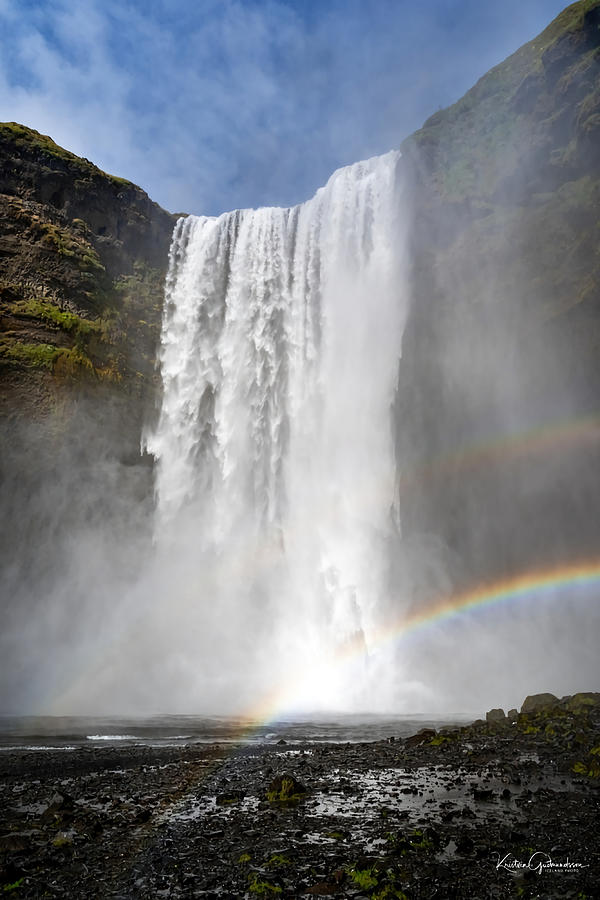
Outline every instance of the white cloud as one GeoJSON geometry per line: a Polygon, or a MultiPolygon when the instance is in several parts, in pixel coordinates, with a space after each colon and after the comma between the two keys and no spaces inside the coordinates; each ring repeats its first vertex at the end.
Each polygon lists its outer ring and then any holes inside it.
{"type": "Polygon", "coordinates": [[[394,147],[434,109],[454,99],[503,54],[534,33],[555,10],[539,11],[561,0],[531,0],[529,17],[511,17],[486,8],[478,14],[504,30],[500,36],[480,28],[463,36],[472,0],[464,0],[454,17],[440,17],[441,0],[423,7],[391,0],[377,0],[367,9],[357,0],[333,0],[328,4],[315,4],[312,15],[304,18],[285,0],[202,0],[200,4],[106,0],[48,0],[43,5],[17,8],[11,0],[0,0],[0,14],[5,20],[5,51],[0,58],[0,105],[5,119],[14,119],[51,135],[57,142],[97,163],[100,167],[136,181],[167,208],[214,213],[233,206],[296,202],[313,192],[334,167],[394,147]]]}

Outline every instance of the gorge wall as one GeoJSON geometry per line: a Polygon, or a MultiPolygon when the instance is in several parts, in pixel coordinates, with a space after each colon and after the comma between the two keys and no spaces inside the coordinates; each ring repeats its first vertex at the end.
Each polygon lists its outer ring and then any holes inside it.
{"type": "Polygon", "coordinates": [[[405,535],[433,535],[452,562],[455,578],[475,581],[538,566],[542,567],[591,556],[599,548],[600,444],[600,3],[586,2],[569,6],[544,32],[482,78],[459,102],[431,117],[401,148],[413,188],[412,309],[404,336],[396,415],[402,520],[405,535]]]}
{"type": "MultiPolygon", "coordinates": [[[[121,538],[132,526],[132,509],[138,524],[147,518],[152,496],[151,468],[139,452],[141,428],[155,399],[155,367],[167,258],[174,218],[155,204],[136,185],[104,173],[88,161],[77,157],[35,131],[14,123],[0,124],[0,480],[2,501],[0,586],[7,636],[24,609],[32,618],[79,552],[93,577],[93,558],[106,538],[109,558],[128,555],[121,538]],[[87,553],[72,546],[73,534],[87,535],[87,553]]],[[[13,697],[24,665],[19,647],[4,647],[10,677],[7,692],[13,697]]]]}

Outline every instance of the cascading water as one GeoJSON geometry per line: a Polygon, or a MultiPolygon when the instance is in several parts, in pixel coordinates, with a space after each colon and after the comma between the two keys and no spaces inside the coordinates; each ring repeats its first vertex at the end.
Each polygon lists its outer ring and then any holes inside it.
{"type": "Polygon", "coordinates": [[[186,608],[196,633],[197,656],[186,672],[199,680],[198,697],[237,694],[241,706],[293,673],[290,704],[342,708],[372,704],[368,687],[373,655],[372,638],[382,622],[396,471],[391,434],[391,412],[405,312],[396,173],[399,154],[393,152],[337,171],[310,201],[296,207],[236,211],[214,218],[189,216],[178,221],[172,242],[160,358],[164,394],[158,425],[145,441],[156,460],[156,551],[178,571],[186,608]],[[336,661],[346,654],[362,661],[349,682],[336,661]]]}

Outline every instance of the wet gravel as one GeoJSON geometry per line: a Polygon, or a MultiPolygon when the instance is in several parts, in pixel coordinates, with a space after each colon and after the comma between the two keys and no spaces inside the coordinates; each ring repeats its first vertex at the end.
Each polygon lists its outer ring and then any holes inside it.
{"type": "Polygon", "coordinates": [[[129,898],[284,898],[322,896],[365,898],[466,898],[600,898],[599,830],[600,822],[600,709],[591,707],[575,714],[562,711],[519,717],[517,724],[479,724],[401,740],[354,744],[198,745],[181,748],[114,747],[57,751],[3,751],[0,757],[0,884],[6,897],[129,898]],[[285,795],[280,776],[294,787],[285,795]]]}

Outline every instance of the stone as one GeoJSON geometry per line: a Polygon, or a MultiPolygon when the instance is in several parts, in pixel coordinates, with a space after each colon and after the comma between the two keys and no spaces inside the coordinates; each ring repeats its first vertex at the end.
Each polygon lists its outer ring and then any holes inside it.
{"type": "Polygon", "coordinates": [[[550,693],[542,693],[528,696],[527,696],[521,707],[521,713],[530,715],[540,712],[546,712],[559,705],[559,701],[557,697],[550,693]]]}
{"type": "Polygon", "coordinates": [[[282,774],[275,777],[269,785],[267,792],[267,799],[271,802],[278,802],[282,803],[291,802],[301,799],[307,794],[307,788],[290,774],[282,774]]]}
{"type": "Polygon", "coordinates": [[[572,712],[578,712],[587,708],[596,708],[600,707],[600,693],[594,692],[578,692],[576,694],[562,698],[561,703],[568,710],[572,712]]]}
{"type": "Polygon", "coordinates": [[[502,723],[503,725],[506,721],[506,717],[503,709],[499,708],[489,710],[486,714],[486,722],[489,724],[502,723]]]}
{"type": "Polygon", "coordinates": [[[230,790],[232,791],[222,792],[216,796],[216,806],[224,806],[242,801],[245,796],[245,792],[241,790],[230,790]]]}
{"type": "Polygon", "coordinates": [[[410,747],[419,745],[434,738],[437,732],[433,729],[426,728],[421,730],[417,733],[407,738],[405,742],[405,746],[410,747]]]}

